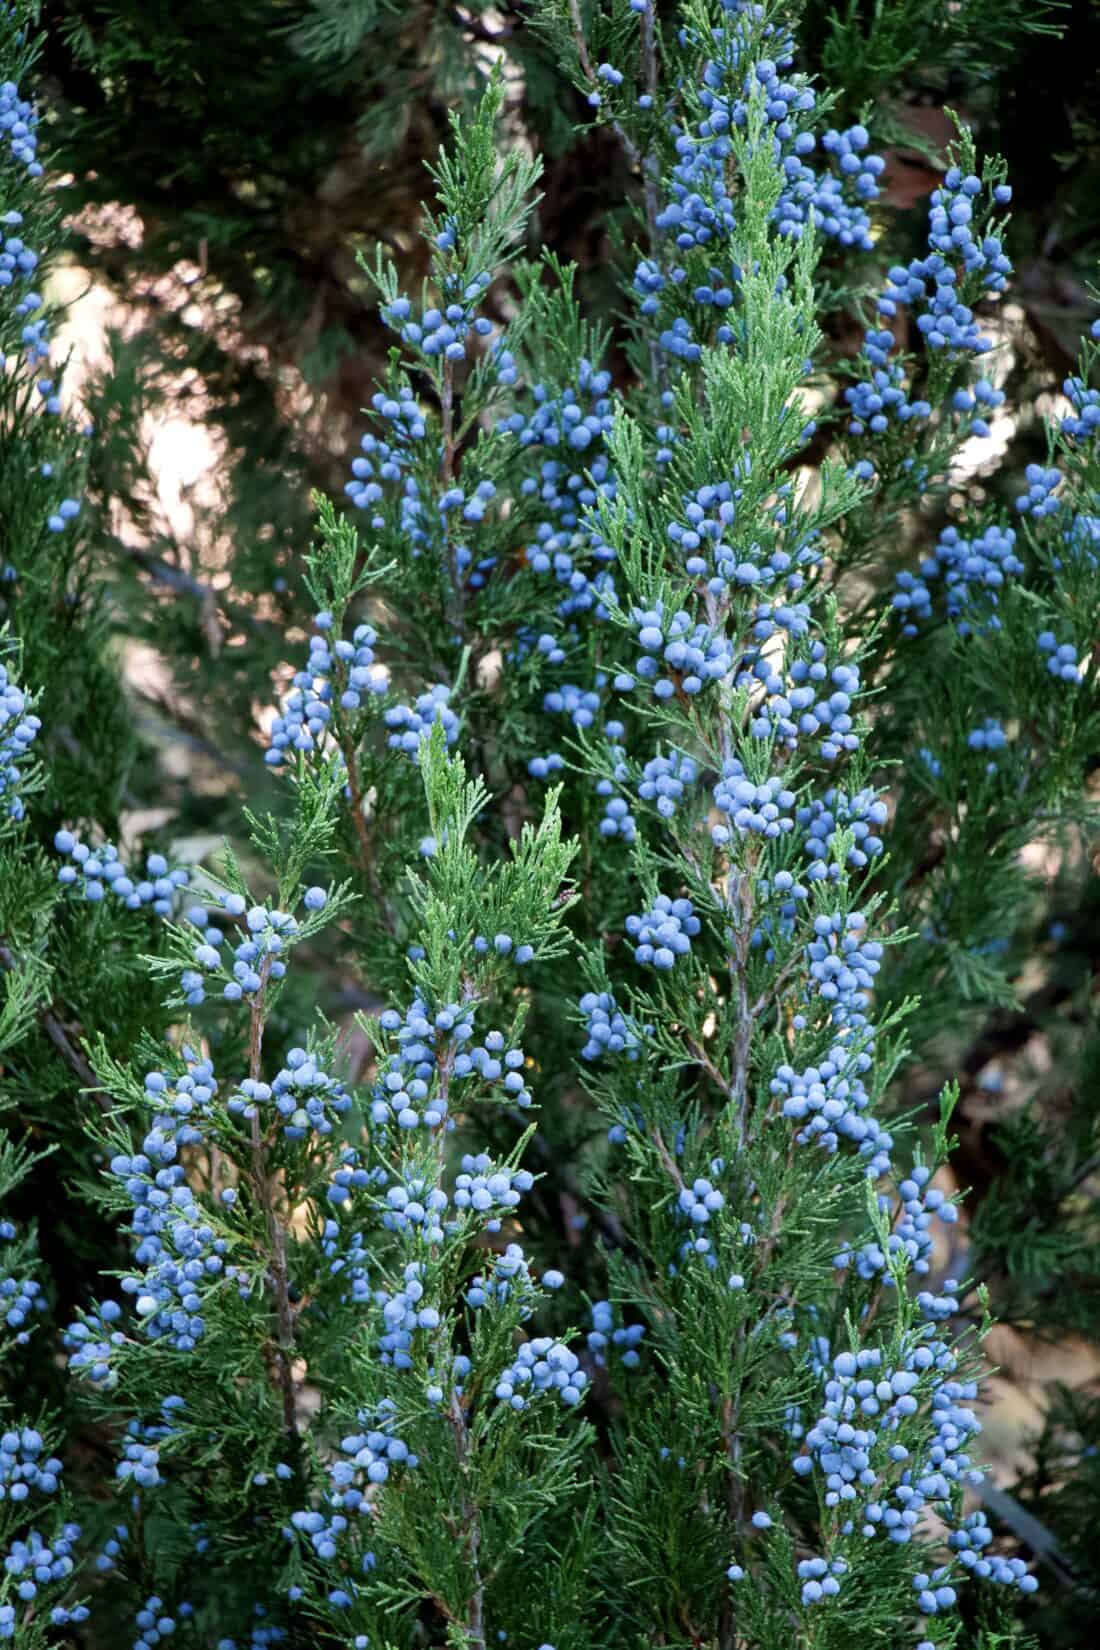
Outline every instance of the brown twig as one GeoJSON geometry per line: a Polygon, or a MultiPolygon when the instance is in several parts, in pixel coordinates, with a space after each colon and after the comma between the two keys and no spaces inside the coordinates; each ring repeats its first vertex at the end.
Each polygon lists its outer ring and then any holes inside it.
{"type": "Polygon", "coordinates": [[[467,1487],[469,1473],[469,1441],[462,1401],[457,1390],[452,1390],[448,1416],[455,1438],[456,1456],[462,1487],[460,1508],[466,1549],[472,1572],[473,1584],[466,1610],[466,1627],[468,1650],[485,1650],[484,1605],[484,1584],[480,1567],[481,1528],[480,1508],[468,1498],[467,1487]]]}
{"type": "MultiPolygon", "coordinates": [[[[650,257],[655,257],[660,233],[657,221],[659,210],[659,167],[655,150],[651,147],[641,165],[650,257]]],[[[651,109],[655,109],[659,88],[654,7],[648,6],[642,16],[641,33],[641,55],[646,88],[651,101],[651,109]]],[[[652,330],[648,329],[651,372],[654,382],[662,392],[667,388],[667,374],[665,361],[652,330]]]]}
{"type": "Polygon", "coordinates": [[[702,1045],[694,1039],[689,1037],[687,1041],[688,1050],[698,1064],[707,1074],[724,1095],[729,1095],[729,1084],[724,1074],[720,1071],[702,1045]]]}
{"type": "MultiPolygon", "coordinates": [[[[570,11],[574,42],[582,72],[595,91],[599,89],[599,80],[589,53],[580,12],[579,0],[570,0],[570,11]]],[[[611,119],[610,124],[623,147],[630,164],[641,169],[642,159],[638,148],[618,120],[611,119]]]]}
{"type": "Polygon", "coordinates": [[[665,1168],[679,1191],[684,1189],[685,1183],[679,1167],[670,1153],[659,1128],[654,1126],[652,1137],[665,1168]]]}
{"type": "MultiPolygon", "coordinates": [[[[720,1417],[721,1434],[728,1464],[726,1475],[726,1509],[731,1535],[737,1531],[742,1520],[744,1509],[744,1484],[740,1474],[739,1406],[730,1393],[723,1402],[720,1417]]],[[[719,1619],[719,1650],[734,1650],[737,1638],[732,1593],[732,1583],[727,1582],[719,1619]]],[[[743,1325],[739,1336],[743,1344],[744,1332],[743,1325]]]]}
{"type": "Polygon", "coordinates": [[[754,906],[752,883],[752,865],[735,877],[731,868],[728,904],[732,910],[736,899],[737,914],[733,929],[733,945],[730,951],[731,992],[736,1005],[737,1023],[733,1048],[733,1067],[729,1088],[730,1097],[735,1107],[739,1143],[743,1146],[745,1140],[748,1079],[755,1009],[748,997],[748,963],[752,937],[754,906]]]}
{"type": "MultiPolygon", "coordinates": [[[[251,1177],[255,1194],[265,1216],[269,1242],[268,1271],[274,1295],[277,1336],[275,1360],[277,1384],[281,1392],[284,1422],[290,1438],[297,1439],[296,1413],[293,1374],[294,1314],[290,1299],[285,1230],[276,1207],[276,1189],[274,1178],[267,1173],[266,1146],[261,1133],[259,1111],[253,1102],[251,1124],[252,1168],[251,1177]]],[[[270,955],[264,958],[260,970],[260,985],[252,1000],[249,1031],[249,1076],[253,1082],[260,1082],[262,1074],[262,1049],[265,1019],[264,1003],[271,962],[270,955]]]]}
{"type": "MultiPolygon", "coordinates": [[[[454,364],[444,355],[440,399],[442,446],[440,473],[442,483],[446,489],[453,478],[457,446],[454,429],[454,364]]],[[[452,586],[453,622],[456,631],[461,638],[464,628],[465,592],[463,574],[458,562],[458,547],[445,520],[444,533],[445,551],[452,586]]]]}
{"type": "Polygon", "coordinates": [[[355,745],[341,723],[338,729],[338,743],[345,766],[353,824],[359,844],[361,862],[376,897],[381,901],[381,891],[377,884],[377,874],[363,810],[363,797],[355,745]]]}

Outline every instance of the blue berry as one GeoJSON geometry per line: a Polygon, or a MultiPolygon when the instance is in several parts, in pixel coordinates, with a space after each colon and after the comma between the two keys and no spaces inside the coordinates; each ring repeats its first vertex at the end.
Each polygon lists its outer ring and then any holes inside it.
{"type": "Polygon", "coordinates": [[[672,899],[659,894],[652,909],[641,916],[629,916],[626,922],[626,932],[637,942],[634,948],[634,960],[639,964],[652,966],[660,970],[670,970],[678,958],[690,954],[692,938],[699,934],[701,927],[700,919],[695,916],[692,902],[685,898],[672,899]]]}

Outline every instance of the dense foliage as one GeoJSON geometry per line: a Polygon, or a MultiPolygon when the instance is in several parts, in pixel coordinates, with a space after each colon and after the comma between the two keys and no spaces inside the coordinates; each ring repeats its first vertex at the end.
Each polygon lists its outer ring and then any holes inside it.
{"type": "MultiPolygon", "coordinates": [[[[100,436],[91,463],[89,506],[108,501],[95,534],[117,592],[116,624],[178,665],[181,689],[155,693],[157,717],[188,748],[205,739],[208,759],[240,768],[253,699],[264,696],[285,626],[309,621],[295,569],[308,533],[308,488],[339,489],[338,469],[389,345],[356,253],[391,252],[407,285],[426,273],[424,245],[414,233],[426,159],[433,160],[455,105],[468,119],[495,60],[507,65],[504,131],[537,152],[544,168],[527,240],[573,264],[585,316],[613,326],[608,366],[621,381],[615,249],[629,243],[641,180],[609,123],[589,120],[585,89],[570,87],[558,47],[573,51],[537,2],[399,5],[369,0],[228,0],[184,6],[122,0],[44,0],[46,116],[71,241],[99,289],[121,295],[125,319],[109,339],[110,365],[90,399],[100,436]],[[215,473],[188,491],[186,526],[163,508],[147,473],[151,432],[167,420],[201,418],[217,450],[215,473]],[[253,630],[248,651],[219,657],[213,611],[253,630]],[[232,545],[232,593],[221,583],[232,545]]],[[[872,116],[876,146],[891,159],[885,201],[924,205],[951,130],[944,104],[961,111],[985,148],[1010,155],[1016,218],[1010,228],[1028,344],[1060,379],[1075,349],[1097,237],[1090,181],[1096,152],[1095,0],[1066,5],[852,1],[841,6],[797,6],[802,66],[828,87],[840,127],[872,116]],[[1028,142],[1035,109],[1042,108],[1047,150],[1028,142]]],[[[190,832],[233,827],[207,796],[182,795],[190,832]]],[[[498,325],[511,315],[508,284],[494,283],[482,311],[498,325]]],[[[1035,458],[1026,426],[1013,441],[1014,461],[1035,458]]],[[[676,0],[655,9],[671,28],[676,0]]],[[[1018,386],[1025,402],[1037,388],[1034,375],[1018,386]]]]}
{"type": "MultiPolygon", "coordinates": [[[[133,598],[105,547],[100,436],[64,398],[43,277],[60,231],[39,148],[28,9],[0,20],[0,441],[4,654],[0,690],[0,1091],[6,1111],[0,1289],[7,1334],[0,1467],[0,1637],[43,1644],[483,1646],[921,1647],[1069,1643],[1089,1604],[1090,1409],[1068,1392],[1017,1498],[983,1484],[980,1417],[990,1319],[1095,1334],[1096,1041],[1086,961],[1100,731],[1097,321],[1023,477],[994,473],[1007,396],[1010,182],[963,123],[918,214],[891,205],[893,118],[871,46],[838,99],[801,69],[793,17],[764,4],[566,0],[539,8],[539,39],[624,178],[614,306],[588,299],[560,257],[527,258],[541,160],[501,123],[508,74],[492,70],[436,160],[416,285],[377,248],[359,263],[390,341],[341,501],[315,494],[313,550],[235,545],[227,594],[138,545],[151,637],[192,665],[197,744],[223,754],[237,782],[212,805],[230,840],[205,852],[172,834],[171,771],[133,727],[112,639],[133,598]],[[967,1203],[966,1140],[952,1125],[961,1089],[993,1093],[1012,1017],[1049,1040],[1063,1105],[1016,1104],[1000,1131],[1003,1171],[967,1203]],[[220,726],[262,684],[230,747],[220,726]]],[[[122,374],[101,408],[133,420],[138,387],[122,374]]]]}

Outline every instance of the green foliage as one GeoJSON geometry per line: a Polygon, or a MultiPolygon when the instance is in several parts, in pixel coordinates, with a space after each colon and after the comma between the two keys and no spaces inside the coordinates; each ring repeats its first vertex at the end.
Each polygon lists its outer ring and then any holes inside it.
{"type": "MultiPolygon", "coordinates": [[[[842,334],[873,316],[885,269],[915,250],[913,218],[876,202],[866,244],[776,228],[787,187],[759,77],[732,127],[712,203],[733,202],[722,234],[685,247],[659,218],[706,105],[704,63],[782,59],[778,12],[737,18],[702,0],[639,18],[626,4],[456,9],[337,4],[167,7],[69,6],[54,132],[79,197],[132,204],[145,220],[142,267],[163,272],[200,247],[196,305],[226,302],[226,330],[174,309],[152,354],[116,338],[115,369],[94,386],[99,437],[39,411],[20,327],[1,309],[0,526],[15,575],[4,583],[5,656],[43,723],[0,840],[0,1193],[13,1217],[3,1276],[41,1276],[49,1313],[12,1346],[3,1402],[49,1422],[66,1462],[63,1499],[32,1505],[45,1533],[79,1512],[79,1572],[46,1601],[94,1595],[88,1624],[18,1607],[27,1644],[120,1641],[151,1594],[175,1613],[181,1643],[427,1646],[777,1650],[931,1643],[939,1650],[1072,1643],[1073,1613],[967,1572],[967,1442],[990,1310],[1023,1331],[1096,1337],[1096,1036],[1088,937],[1100,664],[1093,444],[1048,425],[1061,513],[1015,514],[962,460],[977,360],[899,319],[890,370],[929,410],[870,438],[843,394],[868,374],[842,334]],[[563,173],[525,145],[552,62],[586,99],[587,142],[616,156],[592,197],[616,216],[613,307],[552,246],[524,259],[563,173]],[[232,479],[199,518],[214,534],[192,559],[146,487],[143,428],[196,366],[232,479]],[[379,375],[351,508],[328,502],[325,442],[298,440],[280,371],[342,357],[367,336],[379,375]],[[939,567],[920,624],[891,611],[895,572],[930,555],[948,518],[966,540],[1013,521],[1021,571],[948,603],[939,567]],[[59,826],[122,842],[136,878],[149,848],[180,860],[194,831],[226,837],[159,912],[83,886],[59,826]],[[814,1428],[855,1357],[893,1388],[866,1397],[877,1514],[838,1496],[814,1428]],[[432,99],[425,246],[412,250],[400,178],[356,226],[339,210],[335,154],[361,179],[416,128],[432,99]],[[974,1108],[991,1063],[1034,1040],[1051,1076],[1014,1067],[1012,1104],[989,1127],[998,1170],[968,1201],[964,1244],[944,1254],[970,1174],[974,1108]],[[687,568],[675,533],[704,489],[737,489],[723,532],[743,577],[687,568]],[[140,724],[118,662],[130,637],[156,647],[167,683],[156,727],[140,724]],[[722,783],[772,786],[790,831],[741,824],[722,783]],[[681,610],[725,663],[700,681],[660,628],[681,610]],[[340,246],[340,300],[301,350],[303,321],[332,246],[340,246]],[[684,950],[639,934],[659,898],[691,901],[684,950]],[[807,680],[838,700],[788,736],[777,704],[807,680]],[[77,528],[49,529],[58,480],[75,496],[87,474],[93,498],[77,528]],[[422,312],[452,306],[460,348],[431,350],[422,312]],[[908,1543],[877,1535],[882,1509],[924,1508],[908,1543]],[[173,723],[199,754],[182,784],[161,748],[173,723]],[[388,354],[357,318],[369,287],[390,324],[388,354]],[[589,989],[621,1020],[620,1047],[599,1045],[589,989]],[[1052,676],[1044,632],[1078,648],[1071,680],[1052,676]],[[642,258],[663,278],[654,311],[630,283],[642,258]],[[837,815],[826,849],[808,828],[828,805],[837,815]],[[124,196],[112,156],[136,132],[124,196]],[[1007,731],[1003,749],[972,740],[990,720],[1007,731]],[[511,57],[489,71],[471,38],[511,57]],[[681,794],[651,786],[679,762],[681,794]],[[529,68],[527,105],[506,91],[529,68]],[[122,1524],[110,1565],[93,1556],[122,1524]],[[1080,909],[1057,942],[1050,918],[1080,909]],[[833,1110],[797,1106],[820,1087],[833,1110]]],[[[997,48],[970,64],[987,6],[801,8],[808,65],[826,71],[832,118],[862,117],[876,146],[898,137],[898,88],[957,68],[1000,85],[1002,44],[1049,26],[1048,14],[1001,13],[997,48]]],[[[1029,1553],[1086,1603],[1095,1418],[1084,1394],[1063,1395],[1007,1515],[997,1554],[1029,1553]]],[[[36,246],[57,243],[58,213],[5,159],[4,182],[36,246]]],[[[0,23],[5,77],[31,73],[26,10],[0,23]]],[[[1004,233],[995,160],[981,165],[978,235],[1004,233]]],[[[956,291],[986,326],[988,292],[972,267],[956,291]]],[[[946,161],[979,171],[964,127],[946,161]]],[[[1095,380],[1100,350],[1084,346],[1078,375],[1095,380]]],[[[5,1541],[30,1528],[8,1503],[5,1541]]]]}

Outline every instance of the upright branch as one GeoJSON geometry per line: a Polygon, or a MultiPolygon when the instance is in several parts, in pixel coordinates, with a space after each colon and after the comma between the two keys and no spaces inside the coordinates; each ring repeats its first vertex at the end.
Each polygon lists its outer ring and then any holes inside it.
{"type": "MultiPolygon", "coordinates": [[[[641,55],[643,78],[652,113],[657,110],[660,93],[655,10],[655,4],[646,4],[641,20],[641,55]]],[[[660,166],[658,153],[654,144],[646,155],[642,167],[643,184],[645,195],[645,210],[650,256],[656,256],[660,233],[657,220],[660,208],[660,166]]]]}
{"type": "MultiPolygon", "coordinates": [[[[250,1123],[252,1187],[258,1204],[263,1213],[268,1242],[268,1276],[273,1297],[276,1334],[274,1354],[275,1379],[281,1396],[284,1425],[290,1439],[297,1441],[296,1401],[293,1371],[294,1351],[294,1318],[287,1261],[286,1231],[280,1212],[280,1191],[277,1174],[271,1171],[269,1163],[269,1141],[264,1131],[258,1106],[253,1103],[250,1123]]],[[[263,1042],[266,1014],[266,996],[271,964],[270,956],[265,956],[260,966],[260,986],[253,996],[250,1009],[248,1055],[250,1081],[258,1086],[263,1080],[263,1042]]]]}
{"type": "MultiPolygon", "coordinates": [[[[441,442],[439,480],[444,494],[449,490],[454,476],[456,454],[454,361],[446,355],[440,367],[440,400],[441,442]]],[[[449,570],[452,604],[451,615],[455,642],[461,646],[464,641],[465,573],[459,561],[459,548],[449,525],[451,517],[447,515],[444,527],[445,559],[449,570]]]]}
{"type": "Polygon", "coordinates": [[[469,1650],[485,1650],[484,1589],[481,1570],[482,1525],[480,1507],[469,1491],[471,1469],[467,1423],[462,1400],[458,1392],[454,1391],[447,1411],[454,1442],[456,1463],[459,1475],[459,1501],[462,1535],[472,1583],[467,1603],[464,1622],[469,1650]]]}
{"type": "Polygon", "coordinates": [[[743,1145],[746,1131],[746,1113],[754,1026],[756,1015],[749,988],[749,962],[755,916],[753,885],[755,866],[751,857],[740,871],[730,867],[727,879],[727,903],[731,918],[729,968],[735,1027],[732,1049],[732,1065],[728,1092],[734,1109],[738,1140],[743,1145]]]}

